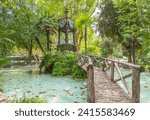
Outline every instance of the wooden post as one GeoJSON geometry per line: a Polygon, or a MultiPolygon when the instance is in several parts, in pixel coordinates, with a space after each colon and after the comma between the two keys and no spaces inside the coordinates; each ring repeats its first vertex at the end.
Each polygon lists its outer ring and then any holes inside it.
{"type": "Polygon", "coordinates": [[[114,62],[112,60],[111,65],[111,81],[114,81],[114,62]]]}
{"type": "Polygon", "coordinates": [[[103,73],[105,70],[105,58],[103,61],[102,68],[103,73]]]}
{"type": "Polygon", "coordinates": [[[122,75],[120,70],[117,64],[115,62],[114,64],[115,66],[119,75],[119,76],[121,79],[128,93],[129,94],[130,94],[129,87],[127,83],[123,77],[123,75],[122,75]]]}
{"type": "Polygon", "coordinates": [[[135,103],[139,103],[140,101],[140,70],[139,70],[135,68],[133,68],[132,71],[132,102],[135,103]]]}
{"type": "Polygon", "coordinates": [[[88,68],[88,84],[87,82],[88,88],[88,99],[87,97],[88,102],[93,103],[95,103],[95,94],[94,81],[94,70],[92,62],[90,58],[89,59],[89,64],[87,70],[88,68]]]}

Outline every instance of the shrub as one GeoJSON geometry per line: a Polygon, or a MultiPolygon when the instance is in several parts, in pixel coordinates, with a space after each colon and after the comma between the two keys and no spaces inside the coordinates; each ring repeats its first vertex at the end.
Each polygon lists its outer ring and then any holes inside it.
{"type": "Polygon", "coordinates": [[[8,58],[3,57],[1,58],[0,59],[0,67],[3,67],[11,64],[10,60],[6,59],[8,58]]]}
{"type": "Polygon", "coordinates": [[[80,69],[80,67],[76,65],[75,64],[72,68],[72,74],[73,78],[82,79],[86,79],[87,78],[87,74],[85,70],[84,69],[80,69]]]}
{"type": "Polygon", "coordinates": [[[96,46],[91,46],[93,45],[89,46],[88,47],[85,51],[86,54],[95,55],[99,55],[100,51],[100,48],[96,46]]]}
{"type": "Polygon", "coordinates": [[[84,78],[85,79],[87,75],[86,76],[86,71],[81,68],[77,65],[78,60],[77,56],[72,52],[68,51],[61,52],[57,51],[55,52],[50,52],[46,53],[44,57],[43,62],[41,62],[40,68],[41,70],[41,65],[43,68],[44,66],[46,71],[48,70],[52,70],[52,75],[56,76],[60,76],[71,75],[74,77],[72,78],[82,79],[84,78]]]}

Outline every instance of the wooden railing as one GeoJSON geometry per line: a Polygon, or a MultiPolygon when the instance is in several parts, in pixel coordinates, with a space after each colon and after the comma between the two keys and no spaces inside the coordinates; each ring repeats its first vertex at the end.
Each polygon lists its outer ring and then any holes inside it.
{"type": "MultiPolygon", "coordinates": [[[[10,56],[6,57],[14,64],[15,63],[27,63],[28,56],[23,56],[19,55],[21,56],[10,56]]],[[[40,63],[42,59],[43,58],[39,57],[36,53],[36,55],[32,55],[31,58],[32,63],[40,63]]]]}
{"type": "Polygon", "coordinates": [[[143,67],[130,63],[123,62],[115,60],[112,60],[107,58],[103,58],[95,56],[88,56],[80,54],[80,56],[78,53],[79,61],[79,65],[83,68],[87,70],[88,78],[87,82],[88,94],[88,102],[95,102],[95,96],[94,79],[94,67],[100,68],[103,72],[105,72],[110,71],[109,78],[110,76],[110,80],[112,80],[114,82],[122,81],[123,85],[124,85],[126,90],[129,95],[131,95],[132,101],[134,103],[139,103],[140,101],[140,73],[145,71],[143,67]],[[123,68],[126,67],[132,70],[133,71],[125,75],[122,74],[121,69],[122,68],[123,68]],[[132,86],[131,91],[125,79],[129,78],[130,76],[132,79],[132,86]],[[119,78],[115,79],[115,70],[118,74],[119,78]]]}
{"type": "Polygon", "coordinates": [[[131,94],[133,103],[139,103],[140,101],[140,73],[143,72],[144,72],[144,68],[138,65],[133,64],[131,63],[127,63],[119,61],[113,60],[107,58],[103,58],[104,60],[103,71],[106,72],[108,70],[110,70],[110,79],[115,82],[119,81],[123,81],[122,82],[124,85],[128,93],[131,94]],[[133,70],[132,71],[132,72],[129,73],[125,75],[123,75],[120,69],[121,68],[125,67],[125,66],[133,70]],[[129,86],[128,85],[125,79],[129,77],[133,78],[132,79],[132,86],[131,93],[130,92],[129,86]],[[118,73],[119,77],[119,78],[115,80],[115,68],[118,73]],[[120,66],[122,67],[119,67],[120,66]]]}
{"type": "Polygon", "coordinates": [[[88,82],[87,86],[88,90],[88,97],[87,95],[88,99],[87,97],[88,102],[93,103],[95,103],[95,93],[94,80],[94,71],[93,64],[91,58],[89,58],[88,61],[87,71],[88,75],[88,81],[86,82],[88,82]]]}
{"type": "Polygon", "coordinates": [[[94,71],[92,59],[90,57],[80,54],[78,54],[79,62],[78,60],[78,65],[87,71],[88,78],[87,79],[87,101],[90,103],[95,103],[95,94],[94,79],[94,71]]]}

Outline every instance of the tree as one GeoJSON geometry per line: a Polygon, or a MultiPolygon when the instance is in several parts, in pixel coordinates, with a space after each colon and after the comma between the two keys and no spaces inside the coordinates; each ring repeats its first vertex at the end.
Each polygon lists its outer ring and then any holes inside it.
{"type": "Polygon", "coordinates": [[[15,43],[14,38],[13,40],[13,35],[14,35],[16,31],[10,26],[7,14],[9,12],[6,7],[3,7],[4,3],[4,1],[1,1],[0,4],[1,2],[0,7],[0,56],[5,56],[9,53],[12,48],[12,47],[15,43]]]}
{"type": "Polygon", "coordinates": [[[148,20],[148,6],[147,6],[149,2],[145,0],[142,1],[138,0],[132,0],[128,1],[124,0],[102,0],[99,4],[99,11],[100,11],[97,18],[97,29],[102,37],[111,37],[115,42],[116,40],[117,44],[121,44],[123,48],[124,53],[128,56],[128,62],[131,62],[131,49],[132,47],[131,40],[133,37],[138,40],[136,43],[136,47],[137,51],[140,49],[142,49],[143,41],[147,36],[149,33],[149,32],[146,25],[150,26],[149,25],[148,20]]]}
{"type": "MultiPolygon", "coordinates": [[[[39,34],[44,33],[46,34],[47,40],[47,51],[51,50],[51,45],[49,44],[52,44],[52,40],[51,42],[49,35],[50,37],[50,32],[52,34],[54,34],[52,33],[57,34],[57,24],[56,19],[52,16],[48,16],[49,17],[45,18],[44,17],[42,18],[36,23],[35,27],[38,32],[36,33],[38,33],[36,37],[36,41],[37,40],[37,36],[39,36],[39,34]]],[[[40,45],[41,47],[41,43],[38,42],[40,45]]],[[[45,51],[43,49],[42,47],[42,51],[45,51]]]]}

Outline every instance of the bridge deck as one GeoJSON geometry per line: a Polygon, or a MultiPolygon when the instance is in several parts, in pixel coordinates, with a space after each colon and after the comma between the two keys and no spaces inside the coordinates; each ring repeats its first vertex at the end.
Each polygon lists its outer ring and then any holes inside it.
{"type": "Polygon", "coordinates": [[[95,95],[96,103],[129,103],[131,102],[131,98],[120,88],[118,84],[110,80],[105,72],[102,72],[101,70],[94,68],[94,79],[95,91],[95,95]]]}

